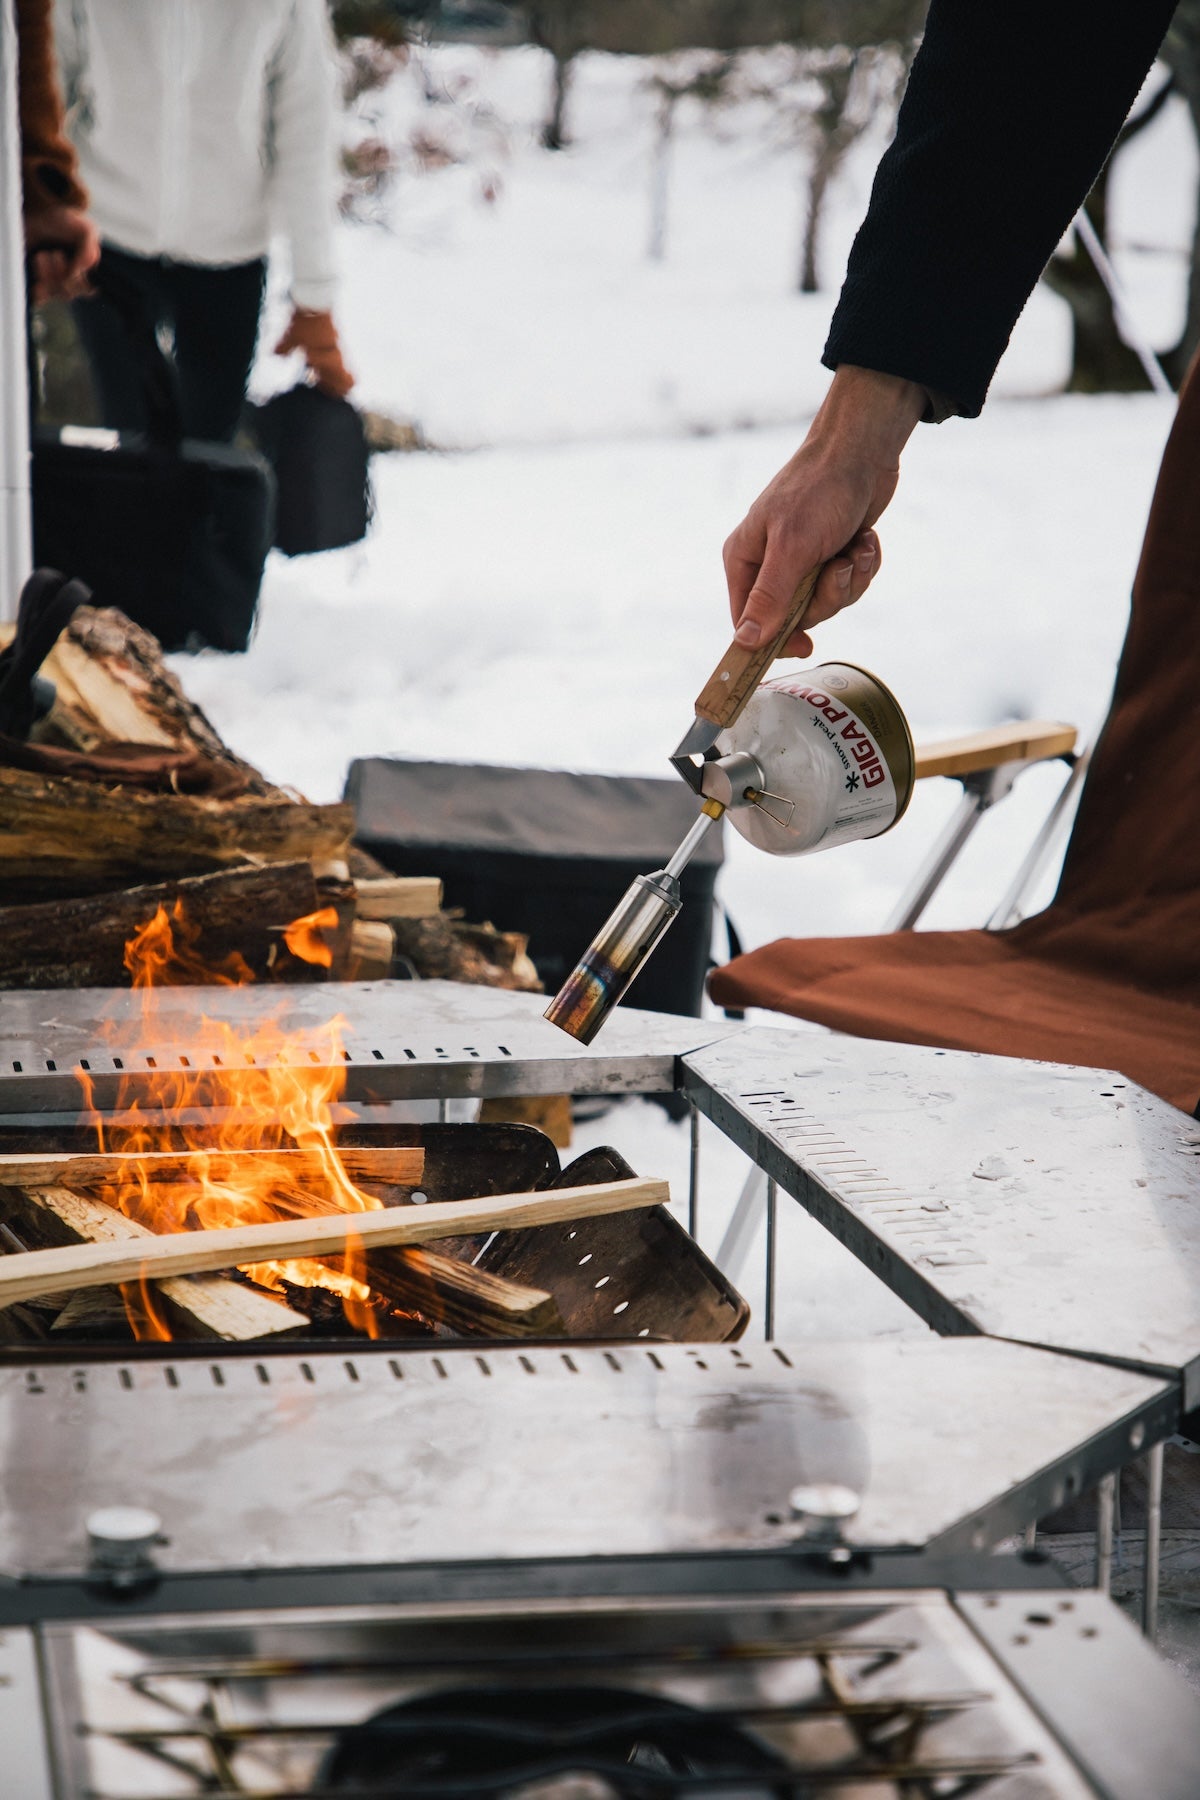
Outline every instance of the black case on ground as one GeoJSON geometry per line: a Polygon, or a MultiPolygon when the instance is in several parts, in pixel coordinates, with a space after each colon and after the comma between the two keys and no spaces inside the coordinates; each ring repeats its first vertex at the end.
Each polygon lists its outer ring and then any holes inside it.
{"type": "Polygon", "coordinates": [[[372,514],[369,456],[362,417],[351,403],[303,382],[260,405],[248,405],[245,416],[258,444],[275,473],[277,492],[274,546],[290,557],[345,547],[365,537],[372,514]]]}
{"type": "Polygon", "coordinates": [[[35,425],[31,435],[31,507],[35,564],[59,570],[91,587],[96,605],[116,607],[158,637],[164,649],[244,651],[252,635],[265,561],[273,540],[275,484],[271,469],[257,452],[237,446],[185,439],[173,367],[163,354],[139,294],[125,278],[102,261],[91,278],[119,314],[139,369],[147,426],[146,433],[35,425]]]}
{"type": "Polygon", "coordinates": [[[168,445],[136,433],[108,434],[35,427],[31,472],[34,563],[63,570],[92,588],[96,605],[116,607],[157,637],[165,650],[212,648],[228,652],[245,651],[253,630],[263,569],[272,538],[273,477],[262,457],[243,448],[184,440],[168,445]]]}
{"type": "MultiPolygon", "coordinates": [[[[555,993],[635,876],[661,868],[698,815],[697,799],[680,780],[370,758],[352,763],[344,795],[356,808],[356,840],[396,874],[439,876],[445,884],[445,906],[462,908],[469,920],[529,934],[529,952],[549,993],[555,993]]],[[[683,909],[629,992],[631,1005],[662,1011],[698,1016],[710,961],[714,884],[723,855],[720,826],[715,826],[682,876],[683,909]]]]}

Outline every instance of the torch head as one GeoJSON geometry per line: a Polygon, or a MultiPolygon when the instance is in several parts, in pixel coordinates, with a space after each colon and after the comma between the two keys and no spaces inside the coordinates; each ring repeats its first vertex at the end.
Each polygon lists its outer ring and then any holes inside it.
{"type": "Polygon", "coordinates": [[[664,870],[636,878],[546,1010],[544,1017],[583,1044],[590,1044],[682,907],[678,877],[664,870]]]}

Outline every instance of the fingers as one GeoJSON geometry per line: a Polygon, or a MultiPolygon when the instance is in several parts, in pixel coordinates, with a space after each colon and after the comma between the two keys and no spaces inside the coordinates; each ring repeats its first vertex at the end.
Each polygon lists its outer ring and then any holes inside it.
{"type": "Polygon", "coordinates": [[[318,389],[337,398],[345,398],[354,386],[354,378],[346,367],[339,353],[335,351],[308,358],[318,389]]]}
{"type": "Polygon", "coordinates": [[[828,562],[822,572],[806,615],[806,625],[817,625],[833,617],[842,610],[858,601],[866,591],[881,565],[882,555],[880,540],[874,530],[868,528],[858,533],[844,549],[828,562]]]}
{"type": "Polygon", "coordinates": [[[30,259],[31,298],[34,305],[39,306],[63,294],[69,265],[67,255],[59,250],[43,249],[35,252],[30,259]]]}
{"type": "Polygon", "coordinates": [[[736,627],[741,619],[761,565],[766,541],[753,531],[749,520],[745,520],[728,538],[723,548],[723,559],[727,582],[732,621],[736,627]]]}

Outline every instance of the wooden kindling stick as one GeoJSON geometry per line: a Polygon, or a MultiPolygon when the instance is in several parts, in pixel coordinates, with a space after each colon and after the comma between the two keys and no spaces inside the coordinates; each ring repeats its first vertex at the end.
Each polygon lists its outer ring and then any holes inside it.
{"type": "MultiPolygon", "coordinates": [[[[28,1189],[49,1186],[85,1188],[113,1185],[118,1179],[175,1182],[204,1178],[235,1187],[240,1179],[294,1181],[329,1179],[329,1163],[319,1151],[305,1148],[270,1149],[73,1153],[0,1153],[0,1182],[28,1189]]],[[[425,1155],[423,1147],[372,1146],[336,1149],[336,1162],[348,1180],[414,1187],[423,1180],[425,1155]]]]}
{"type": "Polygon", "coordinates": [[[637,1179],[531,1193],[522,1193],[244,1226],[170,1234],[131,1243],[90,1243],[13,1255],[0,1259],[0,1309],[72,1288],[206,1272],[268,1261],[336,1254],[351,1246],[367,1251],[376,1246],[416,1245],[441,1238],[551,1224],[663,1204],[669,1200],[669,1185],[663,1180],[637,1179]]]}

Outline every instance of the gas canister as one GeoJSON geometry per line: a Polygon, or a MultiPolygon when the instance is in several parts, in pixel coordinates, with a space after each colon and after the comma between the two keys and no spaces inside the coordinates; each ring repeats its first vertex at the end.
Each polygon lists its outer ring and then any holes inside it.
{"type": "Polygon", "coordinates": [[[732,826],[754,846],[775,855],[800,855],[883,834],[901,818],[912,794],[915,760],[913,742],[904,714],[888,689],[874,675],[849,663],[832,662],[770,680],[755,690],[736,722],[716,739],[717,759],[702,766],[701,791],[726,805],[732,826]]]}

